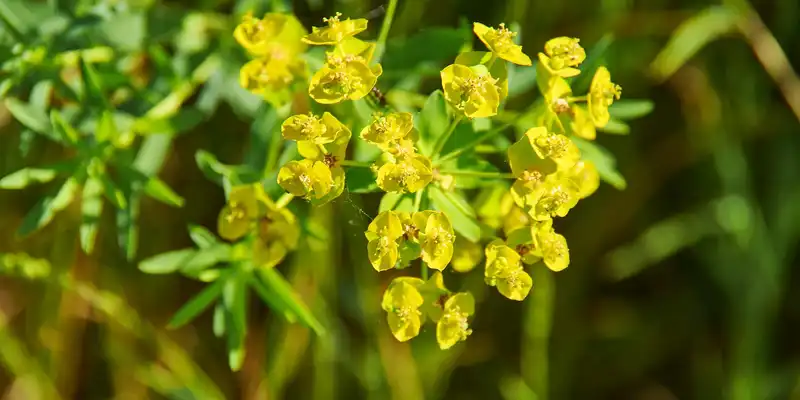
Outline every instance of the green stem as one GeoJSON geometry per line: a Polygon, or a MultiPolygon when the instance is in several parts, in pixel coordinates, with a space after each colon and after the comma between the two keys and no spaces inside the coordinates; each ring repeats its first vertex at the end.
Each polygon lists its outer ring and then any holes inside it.
{"type": "Polygon", "coordinates": [[[417,191],[415,195],[415,199],[413,207],[413,211],[416,212],[420,211],[423,195],[425,190],[424,188],[418,191],[417,191]]]}
{"type": "Polygon", "coordinates": [[[582,96],[569,96],[566,98],[568,102],[585,102],[588,100],[588,96],[586,95],[582,96]]]}
{"type": "Polygon", "coordinates": [[[471,142],[464,146],[451,152],[444,156],[438,159],[434,164],[434,166],[440,165],[446,161],[450,160],[459,156],[465,152],[473,148],[484,141],[492,137],[501,132],[510,126],[511,126],[511,123],[506,123],[501,126],[491,130],[487,131],[483,134],[471,142]]]}
{"type": "Polygon", "coordinates": [[[490,59],[487,63],[486,66],[487,70],[491,70],[492,67],[497,59],[497,57],[494,52],[492,55],[490,59]]]}
{"type": "MultiPolygon", "coordinates": [[[[264,176],[269,175],[276,167],[280,153],[282,136],[281,131],[273,131],[269,145],[267,159],[265,162],[263,173],[264,176]]],[[[291,106],[290,104],[277,109],[278,119],[281,120],[285,119],[291,112],[291,106]]]]}
{"type": "Polygon", "coordinates": [[[389,4],[386,13],[376,44],[375,59],[376,62],[380,62],[380,60],[383,54],[385,49],[385,45],[393,20],[394,16],[397,6],[398,0],[389,0],[389,4]]]}
{"type": "Polygon", "coordinates": [[[275,207],[279,209],[284,207],[289,204],[294,197],[292,194],[288,193],[284,193],[275,203],[275,207]]]}
{"type": "Polygon", "coordinates": [[[429,273],[427,264],[425,262],[421,262],[421,279],[425,281],[427,281],[429,277],[429,273]]]}
{"type": "Polygon", "coordinates": [[[445,175],[465,176],[472,177],[490,178],[501,179],[515,179],[515,177],[510,173],[495,172],[483,171],[459,170],[440,170],[439,173],[445,175]]]}
{"type": "Polygon", "coordinates": [[[342,160],[338,162],[340,166],[347,167],[367,168],[371,168],[373,164],[366,162],[362,162],[351,160],[342,160]]]}
{"type": "Polygon", "coordinates": [[[454,119],[451,124],[448,128],[446,132],[441,136],[439,138],[435,144],[432,154],[432,158],[437,159],[445,145],[452,135],[458,125],[464,117],[463,115],[460,115],[454,119]]]}

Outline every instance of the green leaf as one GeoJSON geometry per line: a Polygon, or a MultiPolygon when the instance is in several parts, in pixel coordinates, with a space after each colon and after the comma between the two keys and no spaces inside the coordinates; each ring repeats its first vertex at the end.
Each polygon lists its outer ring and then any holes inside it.
{"type": "Polygon", "coordinates": [[[614,157],[609,151],[593,142],[591,142],[575,137],[571,138],[576,144],[580,150],[582,158],[591,162],[595,165],[602,180],[610,184],[619,190],[624,190],[627,184],[624,178],[616,169],[616,161],[614,157]]]}
{"type": "Polygon", "coordinates": [[[50,122],[52,125],[53,131],[53,135],[57,137],[62,142],[74,144],[78,142],[80,135],[62,116],[57,110],[53,109],[50,113],[50,122]]]}
{"type": "Polygon", "coordinates": [[[238,371],[241,367],[245,356],[244,349],[244,340],[246,333],[247,305],[247,294],[245,277],[241,274],[229,278],[225,283],[222,294],[223,302],[229,318],[228,333],[228,341],[229,365],[232,371],[238,371]]]}
{"type": "Polygon", "coordinates": [[[199,109],[191,107],[182,108],[182,109],[175,114],[165,118],[160,118],[142,117],[138,119],[133,123],[132,130],[138,134],[142,135],[155,134],[161,134],[174,135],[183,133],[197,126],[204,120],[205,116],[199,109]]]}
{"type": "Polygon", "coordinates": [[[80,185],[78,181],[75,177],[70,177],[61,187],[55,195],[48,196],[44,198],[38,203],[34,207],[25,217],[17,233],[18,236],[26,236],[44,226],[52,220],[56,213],[67,207],[74,199],[77,194],[80,185]]]}
{"type": "Polygon", "coordinates": [[[230,255],[230,246],[220,243],[216,245],[199,249],[190,249],[190,248],[163,253],[144,260],[139,263],[138,268],[145,273],[156,274],[162,274],[171,273],[179,270],[183,273],[194,276],[201,271],[228,259],[230,255]]]}
{"type": "Polygon", "coordinates": [[[129,262],[135,257],[138,247],[138,217],[140,209],[141,196],[137,194],[131,193],[127,203],[128,207],[124,209],[118,207],[116,216],[117,228],[117,234],[119,246],[125,251],[126,258],[129,262]]]}
{"type": "Polygon", "coordinates": [[[651,73],[658,79],[662,81],[670,77],[702,48],[712,41],[735,30],[742,17],[734,10],[725,6],[712,6],[703,10],[686,20],[676,29],[666,46],[662,49],[650,66],[651,73]]]}
{"type": "Polygon", "coordinates": [[[414,69],[421,65],[433,64],[438,65],[445,61],[450,60],[456,57],[465,43],[471,39],[468,32],[464,29],[442,28],[435,27],[426,29],[406,39],[393,40],[388,43],[382,64],[387,73],[400,73],[407,74],[409,69],[414,69]]]}
{"type": "MultiPolygon", "coordinates": [[[[430,197],[434,208],[445,213],[452,223],[454,230],[470,241],[475,242],[479,242],[481,235],[481,229],[474,217],[464,210],[464,206],[453,200],[451,197],[436,186],[429,186],[430,197]]],[[[471,213],[474,215],[474,211],[471,213]]]]}
{"type": "Polygon", "coordinates": [[[34,168],[24,168],[16,171],[0,179],[0,188],[5,189],[22,189],[34,184],[46,183],[51,181],[60,173],[73,173],[77,165],[76,161],[69,161],[67,162],[54,164],[49,166],[34,168]]]}
{"type": "Polygon", "coordinates": [[[417,118],[417,125],[419,132],[419,139],[417,143],[421,153],[430,157],[438,138],[444,134],[448,128],[450,122],[448,117],[446,103],[443,94],[441,90],[436,90],[429,96],[424,105],[417,118]]]}
{"type": "Polygon", "coordinates": [[[90,176],[84,184],[81,203],[82,217],[80,228],[80,241],[83,251],[87,254],[91,254],[95,244],[103,207],[102,192],[103,194],[103,183],[99,179],[90,176]]]}
{"type": "Polygon", "coordinates": [[[104,39],[106,39],[113,45],[121,50],[128,51],[137,50],[141,48],[147,35],[147,27],[145,15],[140,13],[133,13],[129,12],[115,14],[109,19],[103,22],[100,26],[100,33],[104,39]]]}
{"type": "Polygon", "coordinates": [[[98,142],[103,142],[115,139],[120,135],[115,122],[113,113],[108,110],[104,110],[97,122],[97,125],[95,133],[95,137],[98,142]]]}
{"type": "Polygon", "coordinates": [[[133,190],[141,189],[147,195],[165,204],[177,207],[182,207],[184,203],[184,199],[173,191],[168,185],[155,176],[148,176],[131,165],[126,166],[122,166],[125,178],[129,179],[133,190]]]}
{"type": "Polygon", "coordinates": [[[351,193],[370,193],[380,191],[377,185],[375,175],[370,168],[352,167],[354,168],[348,168],[345,172],[345,181],[347,189],[351,193]]]}
{"type": "Polygon", "coordinates": [[[82,90],[83,90],[81,99],[91,105],[96,106],[104,110],[106,110],[110,108],[104,94],[102,81],[93,66],[80,57],[79,60],[83,83],[82,90]]]}
{"type": "Polygon", "coordinates": [[[607,134],[624,135],[628,135],[630,132],[630,127],[624,122],[620,120],[612,118],[609,121],[606,126],[599,129],[607,134]]]}
{"type": "Polygon", "coordinates": [[[207,248],[219,243],[219,242],[215,235],[210,231],[206,228],[200,225],[190,224],[188,229],[189,231],[190,237],[197,246],[201,248],[207,248]]]}
{"type": "Polygon", "coordinates": [[[274,268],[268,269],[258,269],[256,272],[260,281],[264,285],[264,289],[268,293],[272,293],[276,296],[270,298],[275,299],[273,304],[265,299],[272,308],[281,311],[287,310],[298,317],[300,322],[314,330],[316,334],[321,336],[325,334],[325,329],[321,324],[314,316],[307,307],[297,296],[294,292],[291,286],[279,272],[274,268]]]}
{"type": "Polygon", "coordinates": [[[535,86],[536,86],[537,68],[533,66],[525,67],[515,65],[509,74],[508,93],[509,98],[525,93],[535,86]]]}
{"type": "Polygon", "coordinates": [[[28,31],[30,27],[29,22],[32,18],[27,4],[20,1],[10,0],[3,0],[0,4],[0,24],[12,37],[16,42],[20,43],[25,41],[25,35],[28,31]]]}
{"type": "Polygon", "coordinates": [[[613,103],[609,110],[611,117],[620,120],[629,120],[643,117],[651,113],[654,108],[654,104],[651,100],[633,99],[622,99],[624,100],[619,100],[613,103]]]}
{"type": "Polygon", "coordinates": [[[233,166],[227,165],[222,163],[212,154],[204,150],[198,150],[195,154],[195,160],[199,168],[208,179],[220,185],[224,184],[222,179],[226,178],[230,179],[231,176],[235,174],[235,170],[233,166]]]}
{"type": "Polygon", "coordinates": [[[194,297],[186,303],[179,309],[168,323],[168,327],[171,329],[179,328],[192,320],[203,311],[209,307],[220,295],[226,280],[220,279],[209,285],[194,297]]]}
{"type": "MultiPolygon", "coordinates": [[[[400,193],[387,193],[382,196],[379,207],[379,213],[386,211],[393,210],[405,195],[400,193]]],[[[413,196],[412,194],[407,196],[413,196]]]]}
{"type": "Polygon", "coordinates": [[[35,132],[42,134],[54,140],[60,140],[52,132],[51,125],[49,120],[45,111],[12,97],[10,97],[5,100],[6,107],[11,113],[21,124],[35,132]]]}
{"type": "Polygon", "coordinates": [[[106,197],[116,208],[120,209],[124,209],[128,207],[128,205],[124,193],[108,175],[107,173],[102,173],[97,177],[102,181],[104,192],[106,197]]]}
{"type": "Polygon", "coordinates": [[[29,97],[29,101],[32,106],[38,108],[42,110],[47,110],[50,105],[50,101],[53,89],[53,82],[50,80],[42,80],[34,85],[32,89],[29,97]]]}
{"type": "Polygon", "coordinates": [[[213,332],[216,338],[221,338],[225,333],[225,308],[221,303],[217,303],[214,308],[213,321],[213,332]]]}

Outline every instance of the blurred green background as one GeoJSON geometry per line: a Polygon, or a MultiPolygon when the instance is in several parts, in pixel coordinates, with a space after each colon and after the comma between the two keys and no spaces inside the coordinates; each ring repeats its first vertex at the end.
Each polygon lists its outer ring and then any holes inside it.
{"type": "MultiPolygon", "coordinates": [[[[331,205],[313,211],[313,217],[330,232],[327,242],[296,253],[280,267],[329,332],[323,337],[279,317],[251,298],[245,367],[235,374],[228,369],[225,342],[213,336],[210,309],[191,324],[173,332],[164,328],[172,314],[204,285],[177,275],[145,275],[117,247],[112,211],[104,214],[96,255],[85,256],[78,245],[79,207],[69,207],[42,231],[22,240],[13,236],[24,215],[51,186],[0,192],[0,253],[22,252],[50,261],[54,273],[69,273],[69,282],[0,276],[0,397],[9,399],[62,398],[89,399],[195,398],[380,399],[800,399],[800,156],[800,83],[792,67],[800,62],[799,1],[615,0],[399,0],[385,61],[410,38],[432,28],[456,28],[472,21],[519,23],[525,52],[535,54],[549,37],[575,35],[590,51],[597,43],[608,45],[603,57],[625,98],[651,99],[656,107],[650,115],[631,122],[629,136],[601,135],[597,142],[611,150],[629,186],[621,192],[606,184],[556,224],[569,242],[572,264],[560,274],[535,269],[533,294],[521,303],[508,301],[493,291],[482,289],[471,337],[463,345],[444,352],[437,349],[430,326],[412,343],[397,343],[388,331],[379,300],[390,277],[374,273],[367,261],[363,233],[380,197],[346,193],[331,205]]],[[[165,156],[160,176],[188,201],[179,211],[145,198],[142,207],[138,259],[191,245],[185,226],[193,222],[213,229],[225,195],[195,167],[194,152],[204,148],[228,164],[246,161],[252,141],[250,127],[257,103],[235,90],[235,75],[244,58],[228,57],[186,103],[200,103],[213,86],[220,101],[209,108],[206,121],[164,145],[165,156]]],[[[231,53],[230,32],[244,9],[267,10],[270,2],[251,0],[145,1],[105,1],[139,13],[144,20],[127,28],[95,32],[97,43],[164,43],[176,55],[176,81],[190,76],[195,47],[231,53]]],[[[31,136],[0,105],[0,174],[64,157],[63,148],[31,136]]],[[[296,0],[290,5],[307,28],[338,10],[347,16],[371,18],[367,37],[376,38],[386,5],[376,0],[296,0]]],[[[413,56],[432,61],[434,74],[455,55],[430,47],[413,56]]],[[[389,91],[403,69],[387,67],[378,87],[389,91]]],[[[521,109],[536,98],[532,90],[517,95],[509,104],[521,109]]],[[[465,278],[465,285],[485,289],[480,272],[465,278]]],[[[49,2],[10,1],[34,12],[49,2]]],[[[436,88],[435,80],[423,88],[424,95],[436,88]]]]}

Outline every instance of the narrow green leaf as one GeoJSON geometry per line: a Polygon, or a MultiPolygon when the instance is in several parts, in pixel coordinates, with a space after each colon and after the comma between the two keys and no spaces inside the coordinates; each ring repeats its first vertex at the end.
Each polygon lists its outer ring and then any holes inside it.
{"type": "Polygon", "coordinates": [[[254,290],[270,308],[284,316],[285,319],[291,323],[297,322],[297,317],[281,299],[277,295],[277,294],[267,289],[260,279],[253,275],[251,275],[248,281],[250,285],[254,290]]]}
{"type": "Polygon", "coordinates": [[[0,24],[12,37],[17,43],[21,43],[25,41],[25,34],[26,28],[24,18],[23,18],[17,14],[18,9],[12,2],[4,0],[5,1],[0,2],[0,24]]]}
{"type": "Polygon", "coordinates": [[[710,42],[736,29],[737,23],[741,18],[736,11],[728,7],[715,5],[702,10],[682,23],[674,32],[667,44],[657,56],[650,66],[651,73],[658,79],[663,81],[671,76],[701,49],[710,42]]]}
{"type": "Polygon", "coordinates": [[[174,272],[178,270],[195,256],[197,251],[194,249],[188,248],[184,249],[162,253],[139,262],[138,269],[146,273],[155,274],[164,274],[174,272]]]}
{"type": "Polygon", "coordinates": [[[98,142],[105,142],[110,140],[114,140],[120,135],[115,122],[113,113],[108,110],[104,110],[97,122],[95,133],[95,137],[98,142]]]}
{"type": "Polygon", "coordinates": [[[198,247],[203,248],[207,248],[219,243],[220,243],[214,234],[206,228],[199,225],[191,224],[188,228],[190,236],[192,240],[198,247]]]}
{"type": "Polygon", "coordinates": [[[77,194],[80,185],[78,181],[75,177],[70,177],[61,187],[55,195],[47,196],[34,206],[25,217],[17,233],[18,236],[26,236],[44,226],[52,220],[56,213],[67,207],[74,199],[77,194]]]}
{"type": "Polygon", "coordinates": [[[376,192],[380,190],[377,185],[375,175],[370,168],[362,168],[349,168],[345,171],[346,177],[345,181],[347,188],[350,193],[369,193],[376,192]]]}
{"type": "Polygon", "coordinates": [[[36,132],[44,135],[54,140],[59,140],[56,136],[52,134],[51,124],[45,111],[12,97],[10,97],[5,100],[6,107],[17,120],[23,125],[36,132]]]}
{"type": "Polygon", "coordinates": [[[595,143],[591,142],[575,137],[571,138],[581,151],[582,158],[592,162],[595,165],[602,180],[610,184],[619,190],[625,189],[627,184],[623,176],[616,170],[616,161],[613,155],[607,150],[595,143]]]}
{"type": "Polygon", "coordinates": [[[94,68],[94,66],[88,63],[80,56],[79,61],[83,82],[82,91],[83,89],[82,99],[92,105],[98,106],[100,108],[106,110],[110,108],[104,94],[102,81],[94,68]]]}
{"type": "Polygon", "coordinates": [[[82,215],[82,219],[80,227],[80,241],[83,251],[87,254],[91,254],[95,244],[100,222],[103,206],[102,194],[103,192],[103,185],[101,181],[94,177],[89,177],[84,184],[81,203],[82,215]]]}
{"type": "Polygon", "coordinates": [[[246,335],[247,307],[247,293],[245,281],[245,277],[241,274],[228,279],[225,283],[222,296],[224,305],[228,315],[230,324],[228,326],[228,341],[229,365],[232,371],[237,371],[241,368],[244,358],[244,339],[246,335]]]}
{"type": "Polygon", "coordinates": [[[387,193],[382,196],[379,207],[379,213],[386,211],[393,210],[400,201],[404,195],[400,193],[387,193]]]}
{"type": "Polygon", "coordinates": [[[481,235],[481,229],[475,218],[471,216],[463,210],[463,206],[454,201],[444,192],[436,186],[431,186],[429,189],[430,197],[434,208],[445,213],[452,223],[454,230],[465,238],[473,242],[479,242],[481,235]]]}
{"type": "Polygon", "coordinates": [[[141,135],[158,134],[176,135],[187,131],[195,127],[203,121],[205,116],[199,109],[191,107],[181,108],[176,114],[163,118],[143,117],[134,121],[132,128],[134,132],[141,135]]]}
{"type": "Polygon", "coordinates": [[[121,209],[125,209],[128,205],[124,193],[108,175],[107,173],[102,173],[98,176],[103,185],[104,193],[106,197],[116,208],[121,209]]]}
{"type": "Polygon", "coordinates": [[[622,99],[613,103],[609,110],[611,117],[620,120],[629,120],[643,117],[651,113],[654,108],[654,104],[651,100],[641,99],[622,99]]]}
{"type": "Polygon", "coordinates": [[[220,295],[226,280],[220,279],[209,285],[194,297],[186,303],[177,311],[168,324],[169,329],[176,329],[184,325],[192,320],[203,311],[209,307],[220,295]]]}
{"type": "Polygon", "coordinates": [[[628,135],[630,132],[630,127],[624,122],[620,120],[612,118],[609,121],[606,126],[600,129],[603,133],[618,135],[628,135]]]}
{"type": "Polygon", "coordinates": [[[78,142],[80,135],[61,115],[57,110],[53,109],[50,113],[50,123],[53,129],[53,135],[59,138],[59,140],[68,143],[74,144],[78,142]]]}
{"type": "Polygon", "coordinates": [[[184,199],[176,193],[165,183],[156,177],[151,177],[145,182],[144,191],[147,195],[168,205],[178,207],[182,207],[184,203],[184,199]]]}
{"type": "Polygon", "coordinates": [[[441,90],[436,90],[429,96],[424,105],[417,118],[416,125],[419,130],[419,139],[417,143],[421,153],[430,156],[437,139],[445,133],[450,122],[444,97],[441,90]]]}
{"type": "Polygon", "coordinates": [[[277,300],[274,304],[268,303],[271,307],[281,311],[286,310],[297,316],[298,320],[303,324],[314,330],[316,334],[321,336],[325,334],[325,330],[321,323],[314,316],[303,302],[298,297],[294,292],[292,287],[279,272],[274,268],[268,269],[258,269],[256,272],[266,291],[270,293],[274,293],[277,300]]]}
{"type": "Polygon", "coordinates": [[[180,270],[184,275],[191,276],[197,276],[206,269],[220,263],[228,261],[230,259],[231,249],[229,245],[222,243],[218,243],[211,246],[198,249],[195,253],[194,256],[181,266],[180,270]]]}
{"type": "Polygon", "coordinates": [[[34,85],[32,89],[29,97],[29,101],[32,106],[44,111],[50,107],[50,102],[53,89],[53,82],[50,80],[42,80],[34,85]]]}
{"type": "Polygon", "coordinates": [[[208,179],[222,186],[223,178],[229,178],[235,172],[233,167],[222,163],[212,154],[204,150],[198,150],[195,154],[195,159],[199,169],[201,170],[208,179]]]}
{"type": "Polygon", "coordinates": [[[78,163],[72,161],[54,164],[49,166],[34,168],[24,168],[14,172],[0,179],[0,188],[5,189],[22,189],[34,184],[46,183],[51,181],[60,173],[73,173],[78,163]]]}
{"type": "Polygon", "coordinates": [[[217,303],[214,308],[213,321],[213,332],[216,338],[220,338],[224,335],[226,331],[225,322],[225,308],[221,303],[217,303]]]}

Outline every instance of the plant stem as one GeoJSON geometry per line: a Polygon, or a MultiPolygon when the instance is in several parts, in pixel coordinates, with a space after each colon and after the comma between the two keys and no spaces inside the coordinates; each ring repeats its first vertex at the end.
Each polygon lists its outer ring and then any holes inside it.
{"type": "Polygon", "coordinates": [[[427,264],[425,262],[421,262],[421,279],[425,281],[427,281],[429,277],[429,273],[427,264]]]}
{"type": "Polygon", "coordinates": [[[568,96],[567,99],[568,102],[586,102],[588,98],[587,94],[583,96],[568,96]]]}
{"type": "Polygon", "coordinates": [[[422,199],[424,194],[425,189],[424,188],[416,192],[415,199],[413,207],[413,211],[416,212],[420,211],[422,199]]]}
{"type": "Polygon", "coordinates": [[[340,166],[347,167],[367,168],[371,168],[371,163],[366,162],[362,162],[351,160],[342,160],[338,162],[340,166]]]}
{"type": "Polygon", "coordinates": [[[439,138],[435,144],[432,154],[432,158],[437,159],[440,153],[455,130],[457,126],[465,116],[460,115],[454,119],[451,124],[448,128],[446,132],[441,136],[439,138]]]}
{"type": "Polygon", "coordinates": [[[279,209],[284,207],[289,204],[294,197],[292,194],[288,193],[284,193],[275,203],[275,207],[279,209]]]}
{"type": "Polygon", "coordinates": [[[483,171],[459,170],[440,170],[439,172],[440,174],[449,175],[463,176],[474,177],[491,178],[500,179],[515,179],[515,177],[510,173],[483,171]]]}
{"type": "Polygon", "coordinates": [[[501,132],[510,126],[511,126],[511,123],[506,123],[494,129],[490,130],[486,132],[482,135],[465,146],[455,150],[440,158],[434,163],[434,166],[437,166],[446,161],[450,160],[459,156],[466,151],[471,149],[486,140],[501,132]]]}
{"type": "Polygon", "coordinates": [[[397,6],[398,0],[389,0],[388,6],[379,35],[376,45],[375,58],[375,62],[380,62],[385,49],[385,45],[393,20],[394,16],[397,6]]]}

